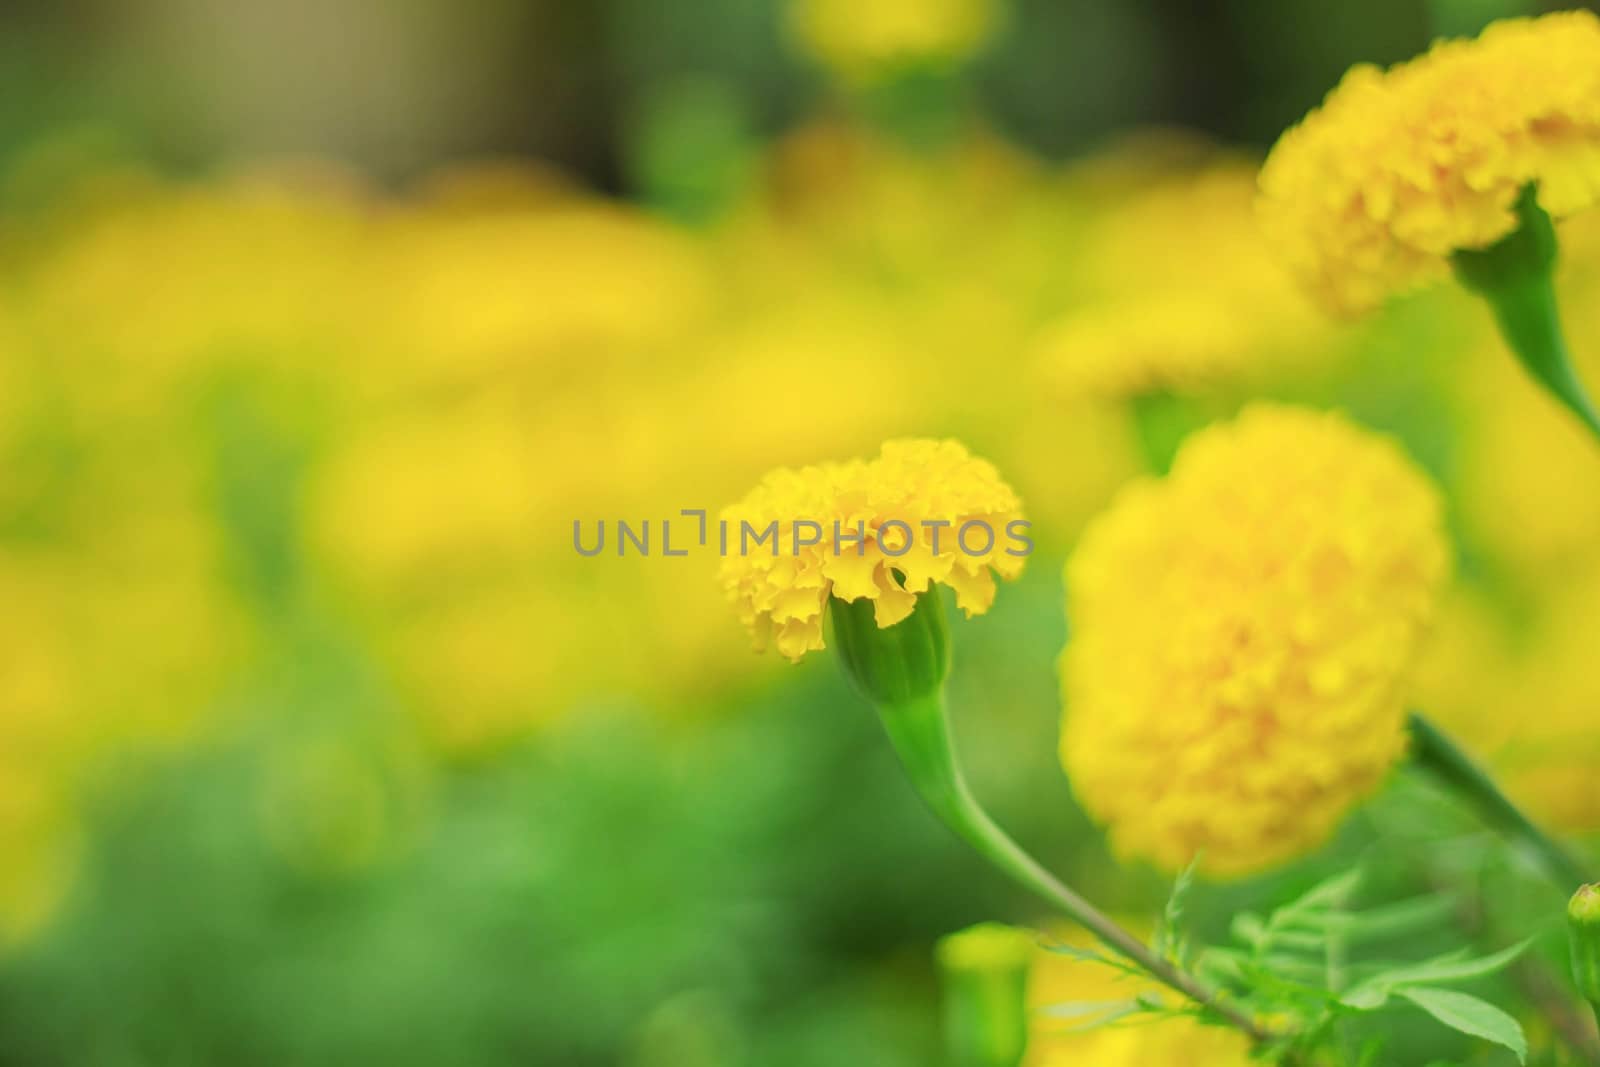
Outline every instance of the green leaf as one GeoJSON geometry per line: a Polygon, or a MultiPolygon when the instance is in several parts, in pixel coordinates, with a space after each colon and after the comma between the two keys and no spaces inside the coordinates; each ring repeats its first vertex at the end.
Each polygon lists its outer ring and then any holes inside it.
{"type": "Polygon", "coordinates": [[[1160,992],[1153,990],[1146,990],[1137,994],[1135,999],[1142,1009],[1153,1012],[1163,1012],[1168,1009],[1164,997],[1160,992]]]}
{"type": "Polygon", "coordinates": [[[1201,857],[1198,853],[1178,876],[1168,897],[1152,943],[1152,951],[1161,958],[1168,958],[1181,953],[1182,940],[1180,927],[1188,896],[1192,888],[1201,857]]]}
{"type": "Polygon", "coordinates": [[[1038,1009],[1039,1014],[1056,1019],[1082,1019],[1109,1013],[1139,1010],[1142,1006],[1138,1001],[1130,999],[1110,1001],[1070,1001],[1046,1005],[1038,1009]]]}
{"type": "Polygon", "coordinates": [[[1360,883],[1363,874],[1359,868],[1354,868],[1318,883],[1300,897],[1276,911],[1272,917],[1272,926],[1290,922],[1308,913],[1343,908],[1360,883]]]}
{"type": "Polygon", "coordinates": [[[1046,941],[1040,945],[1044,950],[1054,954],[1065,956],[1076,961],[1105,963],[1109,965],[1113,962],[1111,958],[1095,950],[1083,948],[1062,942],[1046,941]]]}
{"type": "Polygon", "coordinates": [[[1339,998],[1339,1002],[1345,1006],[1360,1011],[1372,1011],[1381,1008],[1388,1000],[1391,990],[1389,986],[1364,983],[1347,992],[1339,998]]]}
{"type": "Polygon", "coordinates": [[[1063,942],[1041,939],[1040,946],[1045,951],[1081,962],[1096,963],[1128,975],[1141,978],[1147,977],[1145,972],[1120,958],[1111,956],[1093,949],[1081,948],[1063,942]]]}
{"type": "Polygon", "coordinates": [[[1254,948],[1259,945],[1266,934],[1266,928],[1261,918],[1253,913],[1243,912],[1234,916],[1230,926],[1230,931],[1234,939],[1254,948]]]}
{"type": "Polygon", "coordinates": [[[1365,912],[1340,913],[1326,917],[1326,926],[1350,941],[1380,941],[1386,937],[1397,937],[1434,926],[1454,914],[1457,900],[1447,894],[1432,896],[1416,897],[1365,912]]]}
{"type": "Polygon", "coordinates": [[[1109,1026],[1127,1017],[1151,1010],[1136,1000],[1116,1001],[1077,1001],[1045,1006],[1040,1009],[1040,1014],[1053,1018],[1072,1021],[1076,1024],[1064,1028],[1064,1032],[1078,1034],[1109,1026]]]}
{"type": "Polygon", "coordinates": [[[1503,1046],[1514,1052],[1520,1063],[1525,1063],[1527,1056],[1526,1038],[1519,1023],[1504,1011],[1482,999],[1456,991],[1421,987],[1410,987],[1397,990],[1397,994],[1411,1001],[1441,1023],[1462,1033],[1503,1046]]]}
{"type": "Polygon", "coordinates": [[[1339,936],[1350,942],[1363,942],[1395,937],[1436,926],[1454,913],[1457,903],[1455,897],[1442,894],[1414,898],[1360,912],[1333,912],[1304,916],[1305,926],[1339,936]]]}
{"type": "Polygon", "coordinates": [[[1361,985],[1385,985],[1391,989],[1397,989],[1403,985],[1436,985],[1445,982],[1461,982],[1501,971],[1534,943],[1530,939],[1482,957],[1468,957],[1460,952],[1453,952],[1408,966],[1401,966],[1369,978],[1361,985]]]}
{"type": "Polygon", "coordinates": [[[1312,953],[1321,956],[1326,950],[1329,935],[1325,933],[1316,933],[1300,930],[1277,929],[1269,931],[1266,939],[1273,947],[1312,953]]]}
{"type": "Polygon", "coordinates": [[[1215,947],[1209,947],[1204,950],[1196,962],[1195,969],[1201,975],[1221,984],[1240,979],[1250,959],[1242,951],[1215,947]]]}

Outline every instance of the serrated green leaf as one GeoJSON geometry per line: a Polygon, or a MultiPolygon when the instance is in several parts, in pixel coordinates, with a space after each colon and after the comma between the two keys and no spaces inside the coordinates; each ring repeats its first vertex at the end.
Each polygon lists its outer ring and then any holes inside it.
{"type": "Polygon", "coordinates": [[[1064,1026],[1059,1032],[1079,1034],[1110,1026],[1130,1016],[1149,1011],[1135,999],[1119,1001],[1086,1002],[1068,1002],[1044,1007],[1040,1013],[1055,1018],[1075,1021],[1076,1025],[1064,1026]]]}
{"type": "Polygon", "coordinates": [[[1242,974],[1247,958],[1243,952],[1231,949],[1212,947],[1206,949],[1200,956],[1195,965],[1196,972],[1215,981],[1226,981],[1236,979],[1242,974]]]}
{"type": "Polygon", "coordinates": [[[1182,942],[1180,927],[1188,896],[1193,886],[1201,856],[1197,854],[1177,877],[1165,904],[1161,920],[1158,924],[1152,943],[1152,948],[1156,955],[1162,958],[1168,958],[1174,954],[1182,942]]]}
{"type": "Polygon", "coordinates": [[[1267,931],[1264,941],[1276,949],[1287,949],[1313,953],[1321,957],[1326,951],[1328,936],[1324,933],[1315,933],[1299,930],[1286,930],[1281,929],[1267,931]]]}
{"type": "Polygon", "coordinates": [[[1453,915],[1457,904],[1456,899],[1448,895],[1432,895],[1403,901],[1360,912],[1315,912],[1297,916],[1295,925],[1343,938],[1352,944],[1399,936],[1434,926],[1453,915]]]}
{"type": "Polygon", "coordinates": [[[1046,1005],[1038,1009],[1039,1013],[1050,1018],[1067,1020],[1080,1019],[1116,1011],[1125,1013],[1131,1009],[1139,1009],[1141,1006],[1137,1000],[1125,999],[1112,1001],[1069,1001],[1046,1005]]]}
{"type": "Polygon", "coordinates": [[[1040,944],[1045,951],[1080,961],[1110,962],[1110,958],[1093,949],[1086,949],[1061,942],[1045,941],[1040,944]]]}
{"type": "Polygon", "coordinates": [[[1525,1063],[1527,1056],[1526,1038],[1520,1025],[1515,1019],[1493,1004],[1473,996],[1455,991],[1420,986],[1398,989],[1396,994],[1411,1001],[1441,1023],[1459,1032],[1506,1047],[1516,1055],[1520,1063],[1525,1063]]]}
{"type": "Polygon", "coordinates": [[[1266,933],[1266,928],[1262,919],[1253,913],[1243,912],[1234,916],[1230,926],[1230,931],[1235,940],[1254,947],[1260,944],[1266,933]]]}
{"type": "Polygon", "coordinates": [[[1270,971],[1287,979],[1311,980],[1319,985],[1324,983],[1326,975],[1326,965],[1320,961],[1314,961],[1292,955],[1276,953],[1257,957],[1256,962],[1270,971]]]}
{"type": "Polygon", "coordinates": [[[1147,977],[1145,972],[1122,959],[1095,950],[1071,945],[1063,942],[1041,939],[1040,946],[1044,951],[1080,962],[1086,962],[1098,964],[1128,975],[1141,978],[1147,977]]]}
{"type": "Polygon", "coordinates": [[[1358,887],[1363,874],[1358,867],[1321,881],[1298,898],[1277,910],[1272,917],[1271,925],[1289,922],[1307,913],[1343,908],[1358,887]]]}
{"type": "Polygon", "coordinates": [[[1391,990],[1388,985],[1373,985],[1364,983],[1347,992],[1339,998],[1339,1003],[1349,1008],[1360,1011],[1372,1011],[1380,1008],[1387,1003],[1391,990]]]}
{"type": "Polygon", "coordinates": [[[1372,976],[1359,983],[1340,998],[1345,1005],[1360,1010],[1369,1010],[1381,1004],[1389,992],[1397,991],[1406,986],[1447,984],[1492,975],[1507,966],[1531,944],[1531,939],[1484,957],[1469,957],[1461,952],[1454,952],[1417,964],[1392,968],[1372,976]]]}
{"type": "Polygon", "coordinates": [[[1148,1011],[1157,1012],[1165,1011],[1167,1006],[1161,993],[1153,989],[1139,992],[1135,998],[1140,1007],[1148,1011]]]}

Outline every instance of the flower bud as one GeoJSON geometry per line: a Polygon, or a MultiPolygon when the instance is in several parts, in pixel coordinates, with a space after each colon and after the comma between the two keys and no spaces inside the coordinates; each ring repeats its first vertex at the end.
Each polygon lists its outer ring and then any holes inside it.
{"type": "Polygon", "coordinates": [[[932,588],[916,597],[916,603],[910,615],[894,624],[883,628],[876,623],[874,603],[865,597],[851,602],[832,597],[830,607],[835,652],[854,685],[876,706],[897,706],[938,693],[949,673],[950,644],[943,603],[938,590],[932,588]]]}
{"type": "Polygon", "coordinates": [[[1569,902],[1568,913],[1574,979],[1581,994],[1600,1012],[1600,883],[1580,887],[1569,902]]]}
{"type": "Polygon", "coordinates": [[[1026,931],[996,923],[984,923],[943,937],[936,949],[942,980],[944,1021],[948,1061],[951,1067],[1017,1067],[1026,1051],[1028,1031],[1027,985],[1035,938],[1026,931]]]}

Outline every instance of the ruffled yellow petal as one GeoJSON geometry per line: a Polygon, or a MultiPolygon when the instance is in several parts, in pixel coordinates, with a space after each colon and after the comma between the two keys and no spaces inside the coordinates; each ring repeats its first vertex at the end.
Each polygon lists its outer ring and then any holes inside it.
{"type": "Polygon", "coordinates": [[[1585,10],[1494,23],[1476,40],[1441,41],[1423,56],[1384,71],[1365,65],[1352,68],[1320,107],[1283,135],[1261,171],[1259,212],[1268,235],[1299,279],[1330,310],[1348,315],[1368,310],[1390,296],[1446,275],[1452,252],[1488,246],[1515,229],[1514,203],[1521,189],[1534,182],[1540,205],[1556,219],[1587,209],[1600,197],[1600,20],[1585,10]]]}
{"type": "Polygon", "coordinates": [[[1323,841],[1353,803],[1376,787],[1404,748],[1405,679],[1450,566],[1439,497],[1423,475],[1391,444],[1331,414],[1264,405],[1190,439],[1167,480],[1136,483],[1088,530],[1065,573],[1071,639],[1061,661],[1064,700],[1063,763],[1086,810],[1107,826],[1116,851],[1177,870],[1201,853],[1210,874],[1241,875],[1306,851],[1323,841]]]}
{"type": "Polygon", "coordinates": [[[769,636],[782,654],[793,660],[823,646],[822,621],[828,599],[871,600],[878,627],[889,627],[909,616],[919,594],[938,584],[950,586],[968,616],[987,612],[995,596],[994,574],[1013,579],[1023,568],[1026,545],[1017,536],[1023,520],[1018,499],[991,464],[975,458],[955,441],[909,439],[888,441],[874,460],[773,471],[755,490],[720,515],[727,525],[729,550],[720,567],[724,588],[761,648],[769,636]]]}

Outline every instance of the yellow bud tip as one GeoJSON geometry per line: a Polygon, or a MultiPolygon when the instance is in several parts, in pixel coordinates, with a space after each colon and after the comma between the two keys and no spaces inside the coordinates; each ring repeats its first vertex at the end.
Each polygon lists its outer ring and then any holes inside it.
{"type": "Polygon", "coordinates": [[[1600,927],[1600,883],[1581,886],[1569,901],[1568,915],[1572,924],[1588,927],[1600,927]]]}
{"type": "Polygon", "coordinates": [[[950,934],[940,939],[936,947],[936,956],[942,968],[951,972],[986,972],[1023,969],[1029,966],[1037,945],[1037,938],[1031,931],[987,921],[950,934]]]}

